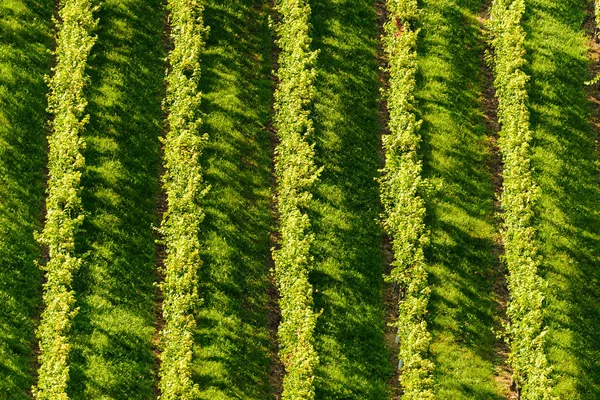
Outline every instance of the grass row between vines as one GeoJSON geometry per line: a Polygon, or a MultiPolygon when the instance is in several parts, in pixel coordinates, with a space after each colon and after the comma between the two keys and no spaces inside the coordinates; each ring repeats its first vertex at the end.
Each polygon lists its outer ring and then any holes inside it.
{"type": "Polygon", "coordinates": [[[152,226],[158,226],[157,207],[159,144],[163,123],[161,102],[164,98],[164,43],[165,11],[162,0],[105,0],[98,12],[97,42],[90,58],[89,112],[90,121],[85,133],[86,147],[85,153],[86,163],[82,178],[83,191],[82,198],[86,215],[79,240],[79,251],[88,256],[74,281],[80,311],[75,320],[69,394],[72,399],[107,398],[112,399],[148,399],[155,395],[157,386],[157,359],[158,343],[154,342],[157,316],[160,311],[156,309],[156,252],[152,226]]]}
{"type": "Polygon", "coordinates": [[[377,179],[382,165],[380,153],[381,147],[378,105],[379,88],[377,54],[378,40],[376,11],[372,0],[312,0],[311,4],[314,47],[320,51],[316,66],[314,117],[315,123],[314,141],[317,164],[324,167],[310,208],[310,216],[315,235],[315,239],[312,251],[315,261],[310,277],[314,287],[316,310],[322,311],[316,326],[316,346],[320,359],[315,381],[316,399],[342,399],[355,398],[376,400],[388,397],[392,370],[385,344],[384,279],[383,230],[378,222],[381,211],[377,179]]]}
{"type": "Polygon", "coordinates": [[[544,317],[548,327],[547,342],[547,357],[552,366],[555,384],[554,395],[559,398],[592,400],[600,397],[600,336],[600,294],[597,288],[600,281],[600,190],[598,175],[597,131],[590,125],[590,103],[584,82],[590,80],[587,38],[584,29],[585,19],[594,17],[585,13],[591,4],[584,0],[557,2],[549,0],[530,0],[525,12],[524,26],[527,33],[526,46],[528,63],[526,70],[530,76],[529,93],[531,115],[533,176],[542,191],[537,205],[540,254],[544,257],[540,270],[547,284],[544,317]]]}
{"type": "Polygon", "coordinates": [[[205,24],[210,29],[201,61],[201,76],[203,132],[209,137],[202,159],[205,181],[211,188],[202,202],[206,214],[201,231],[203,265],[200,272],[200,295],[203,302],[198,314],[198,325],[194,337],[194,381],[200,386],[200,399],[272,398],[270,370],[274,348],[269,327],[276,331],[275,300],[269,297],[270,277],[270,233],[274,230],[271,214],[272,138],[268,125],[271,115],[273,84],[271,80],[271,55],[273,40],[268,24],[269,2],[262,0],[212,0],[206,2],[203,16],[205,24]]]}
{"type": "Polygon", "coordinates": [[[485,400],[507,398],[507,382],[496,382],[497,367],[504,361],[498,354],[495,317],[500,313],[495,300],[494,285],[503,283],[494,245],[498,233],[494,209],[494,190],[491,177],[499,172],[492,163],[493,151],[492,133],[486,125],[484,111],[484,102],[491,93],[487,91],[483,56],[487,37],[483,32],[479,16],[486,8],[483,0],[427,0],[422,3],[421,30],[419,45],[418,111],[423,123],[421,128],[424,177],[431,183],[427,198],[428,215],[425,222],[431,231],[431,244],[426,252],[431,291],[428,319],[432,335],[431,356],[436,366],[434,374],[436,399],[474,399],[485,400]]]}
{"type": "Polygon", "coordinates": [[[33,348],[35,316],[39,313],[41,284],[40,273],[34,261],[39,260],[41,255],[39,247],[35,242],[33,232],[40,229],[43,199],[44,167],[46,163],[47,107],[47,87],[43,77],[50,74],[51,53],[47,50],[53,47],[51,17],[54,11],[54,2],[32,2],[24,0],[8,0],[0,2],[0,304],[0,393],[11,399],[27,399],[35,377],[33,348]]]}

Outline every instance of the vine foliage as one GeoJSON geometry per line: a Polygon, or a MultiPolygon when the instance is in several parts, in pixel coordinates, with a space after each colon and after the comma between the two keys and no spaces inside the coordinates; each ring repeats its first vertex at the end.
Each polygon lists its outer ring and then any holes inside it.
{"type": "Polygon", "coordinates": [[[164,167],[163,186],[167,196],[167,210],[164,215],[161,227],[162,238],[166,246],[166,257],[163,270],[164,280],[161,284],[163,296],[162,310],[165,323],[162,333],[162,347],[159,386],[162,400],[190,400],[200,398],[199,386],[192,381],[193,334],[196,326],[196,311],[201,300],[198,293],[201,245],[199,234],[204,215],[202,201],[210,188],[203,180],[203,171],[200,159],[209,137],[200,133],[202,122],[200,113],[201,93],[198,88],[201,71],[200,58],[204,48],[204,39],[207,29],[203,23],[203,4],[197,0],[168,0],[168,6],[173,48],[169,54],[170,69],[166,76],[167,91],[164,106],[167,113],[168,130],[164,140],[164,167]]]}
{"type": "Polygon", "coordinates": [[[413,27],[419,18],[418,0],[388,0],[386,4],[388,14],[383,40],[388,61],[389,87],[385,93],[389,115],[389,134],[383,135],[383,144],[385,151],[385,164],[380,181],[382,203],[384,207],[383,223],[386,231],[391,238],[394,257],[391,273],[386,279],[401,287],[403,295],[399,303],[399,316],[396,325],[398,329],[400,381],[404,399],[412,400],[434,399],[433,376],[434,364],[428,357],[431,335],[428,330],[426,316],[430,294],[424,251],[429,242],[429,235],[424,222],[426,208],[422,193],[426,184],[422,176],[422,165],[418,152],[421,139],[419,132],[421,122],[417,119],[414,108],[417,66],[417,55],[416,50],[419,31],[413,27]]]}
{"type": "Polygon", "coordinates": [[[275,29],[279,37],[277,43],[281,50],[279,57],[278,84],[275,94],[275,112],[274,123],[279,139],[275,152],[275,171],[277,182],[277,209],[279,216],[279,247],[273,250],[276,280],[281,297],[279,301],[282,319],[278,332],[280,348],[279,354],[286,370],[283,382],[283,399],[294,400],[310,400],[315,398],[314,380],[316,367],[319,361],[314,342],[314,334],[317,316],[313,308],[313,288],[309,281],[309,272],[312,261],[310,250],[314,237],[309,231],[311,222],[305,210],[312,197],[311,190],[321,171],[314,163],[314,148],[307,140],[314,130],[309,108],[314,98],[315,61],[318,53],[311,50],[311,39],[309,35],[311,8],[305,0],[277,0],[276,8],[281,18],[275,29]]]}
{"type": "Polygon", "coordinates": [[[45,226],[41,234],[36,235],[39,243],[49,249],[49,261],[40,267],[45,271],[46,281],[43,287],[43,310],[40,323],[36,333],[39,340],[39,365],[37,385],[32,390],[35,398],[42,400],[68,400],[66,391],[69,379],[69,369],[68,360],[71,347],[69,335],[77,309],[75,305],[75,294],[71,287],[73,275],[81,266],[82,260],[75,252],[75,235],[83,220],[80,179],[84,161],[81,151],[84,147],[82,133],[89,118],[85,113],[87,102],[84,95],[84,88],[88,81],[86,73],[87,60],[96,39],[92,34],[98,22],[93,17],[94,8],[89,0],[62,0],[59,4],[59,21],[55,21],[57,29],[56,65],[48,82],[50,90],[48,97],[49,111],[53,116],[51,133],[49,137],[48,179],[45,226]]]}
{"type": "Polygon", "coordinates": [[[522,20],[525,9],[525,0],[494,0],[491,10],[490,29],[493,36],[491,44],[494,52],[491,60],[494,68],[499,121],[501,125],[500,137],[498,142],[504,166],[503,171],[504,186],[501,201],[504,223],[502,232],[505,250],[505,260],[508,270],[508,284],[510,299],[507,310],[509,321],[506,325],[507,342],[510,348],[509,363],[513,369],[513,378],[519,388],[522,400],[547,400],[556,398],[552,393],[551,370],[544,351],[546,330],[543,319],[544,281],[538,274],[541,258],[538,252],[534,222],[534,208],[539,197],[539,189],[532,176],[530,143],[532,139],[527,105],[528,97],[526,88],[529,77],[523,70],[525,63],[525,32],[522,26],[522,20]]]}

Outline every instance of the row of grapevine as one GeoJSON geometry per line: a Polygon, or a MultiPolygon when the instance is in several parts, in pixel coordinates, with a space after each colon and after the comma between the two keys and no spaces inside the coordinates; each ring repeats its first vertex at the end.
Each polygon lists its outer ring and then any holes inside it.
{"type": "Polygon", "coordinates": [[[200,257],[201,247],[199,231],[204,215],[202,201],[209,188],[204,182],[200,158],[208,137],[199,133],[202,121],[199,108],[202,96],[198,88],[200,76],[200,57],[204,47],[205,28],[202,20],[203,4],[193,0],[169,0],[168,5],[171,36],[174,46],[168,57],[170,66],[166,78],[167,88],[165,106],[167,113],[168,130],[164,141],[164,161],[165,172],[163,181],[168,207],[163,217],[161,232],[166,248],[166,257],[163,270],[165,280],[160,284],[163,295],[162,313],[165,323],[162,333],[162,347],[159,385],[162,399],[194,399],[199,397],[199,389],[192,379],[192,361],[193,335],[196,325],[195,312],[200,301],[198,293],[198,270],[202,263],[200,257]]]}
{"type": "Polygon", "coordinates": [[[544,282],[537,272],[542,261],[538,253],[534,223],[534,208],[539,196],[539,189],[532,178],[530,144],[532,139],[527,106],[528,95],[526,87],[529,77],[523,70],[525,63],[525,32],[521,24],[525,8],[525,0],[496,0],[492,3],[490,26],[492,34],[494,81],[498,103],[498,116],[501,126],[500,137],[498,142],[503,162],[503,193],[501,197],[504,224],[502,232],[505,250],[505,260],[509,273],[507,277],[510,297],[507,313],[510,322],[505,326],[510,349],[509,362],[513,369],[513,377],[524,400],[553,399],[552,390],[551,370],[545,354],[545,332],[542,309],[544,298],[543,292],[544,282]]]}
{"type": "Polygon", "coordinates": [[[406,399],[433,399],[433,362],[427,358],[431,337],[425,319],[430,295],[424,253],[429,237],[424,221],[426,211],[425,202],[421,195],[425,182],[422,176],[422,165],[418,152],[421,139],[419,132],[421,121],[417,120],[414,109],[417,66],[417,56],[416,49],[419,30],[413,27],[419,16],[417,0],[387,0],[388,19],[385,25],[384,45],[388,60],[389,88],[386,92],[386,99],[389,112],[389,134],[383,135],[383,145],[385,149],[385,164],[381,181],[381,200],[384,207],[384,227],[391,238],[394,257],[391,273],[387,280],[402,287],[403,295],[399,303],[399,316],[396,324],[398,329],[400,382],[406,399]]]}
{"type": "Polygon", "coordinates": [[[71,287],[73,275],[80,267],[82,259],[75,254],[75,235],[83,220],[83,214],[80,192],[81,170],[85,162],[81,152],[84,145],[81,135],[88,118],[84,113],[87,103],[83,92],[88,79],[86,75],[87,60],[96,38],[91,35],[97,24],[93,16],[94,8],[89,0],[64,0],[59,3],[59,23],[57,36],[56,63],[49,84],[49,111],[53,114],[52,131],[49,137],[48,183],[46,205],[47,214],[43,232],[37,236],[38,242],[48,248],[50,260],[42,267],[46,274],[46,282],[43,288],[43,302],[45,307],[41,315],[41,321],[37,331],[39,342],[39,371],[38,384],[32,389],[36,399],[67,400],[66,390],[69,378],[68,360],[70,349],[69,333],[77,310],[75,306],[75,294],[71,287]]]}
{"type": "Polygon", "coordinates": [[[275,28],[279,37],[277,43],[281,50],[279,57],[278,84],[275,94],[275,108],[274,125],[278,134],[279,142],[275,150],[275,171],[277,182],[277,209],[279,216],[279,248],[273,250],[276,278],[281,297],[279,301],[282,319],[278,332],[280,348],[279,354],[286,370],[283,382],[283,399],[311,400],[315,397],[314,376],[318,358],[314,343],[314,333],[317,317],[313,309],[313,289],[308,278],[311,261],[310,251],[313,235],[309,233],[310,221],[305,209],[312,198],[310,189],[319,177],[320,169],[314,164],[314,148],[306,140],[314,130],[309,107],[314,96],[315,62],[318,53],[310,50],[309,21],[311,10],[306,0],[278,0],[276,7],[281,19],[275,28]]]}

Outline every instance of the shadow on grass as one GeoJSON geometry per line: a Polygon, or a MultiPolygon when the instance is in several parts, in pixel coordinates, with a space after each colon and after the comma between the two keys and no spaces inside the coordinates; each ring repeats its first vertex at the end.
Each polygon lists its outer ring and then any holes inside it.
{"type": "Polygon", "coordinates": [[[324,312],[318,319],[316,338],[320,362],[317,372],[316,385],[317,399],[381,399],[387,397],[388,389],[386,382],[391,376],[392,369],[384,342],[384,313],[383,284],[384,262],[382,250],[382,230],[377,222],[380,211],[378,185],[375,179],[381,166],[380,149],[380,124],[378,119],[377,26],[374,2],[341,0],[327,1],[315,0],[310,2],[312,8],[313,48],[320,49],[317,65],[314,141],[316,145],[317,164],[325,167],[315,191],[314,204],[310,213],[311,223],[316,236],[313,248],[315,260],[311,278],[315,291],[315,308],[324,312]]]}
{"type": "Polygon", "coordinates": [[[494,194],[489,167],[489,149],[483,115],[482,94],[482,56],[485,43],[475,19],[484,2],[476,0],[450,0],[445,2],[425,1],[423,5],[422,30],[418,52],[421,58],[418,98],[423,125],[421,131],[423,138],[424,174],[436,188],[428,201],[428,224],[431,228],[432,243],[427,253],[430,264],[430,283],[433,291],[430,302],[430,327],[433,337],[431,350],[436,367],[437,396],[441,399],[502,399],[494,381],[494,348],[496,340],[492,330],[496,308],[493,296],[494,269],[493,242],[494,233],[493,206],[494,194]]]}
{"type": "Polygon", "coordinates": [[[530,85],[531,120],[534,131],[534,159],[535,177],[542,191],[539,212],[539,236],[544,259],[542,272],[549,285],[546,298],[546,319],[549,327],[548,346],[549,359],[554,368],[558,394],[561,398],[594,399],[600,398],[600,299],[598,288],[600,280],[600,190],[598,179],[598,155],[595,150],[598,133],[593,131],[589,121],[590,107],[583,82],[589,78],[587,70],[588,64],[583,26],[586,3],[582,0],[571,0],[558,3],[548,0],[536,0],[531,2],[527,12],[526,28],[528,37],[527,47],[532,78],[530,85]]]}
{"type": "Polygon", "coordinates": [[[40,230],[43,205],[44,171],[46,156],[47,115],[46,86],[43,75],[50,75],[51,51],[53,46],[51,17],[53,13],[54,2],[37,2],[25,0],[14,0],[0,2],[0,395],[12,399],[26,399],[35,377],[33,348],[34,338],[34,325],[40,305],[40,273],[34,262],[40,258],[40,251],[34,239],[33,231],[40,230]]]}
{"type": "Polygon", "coordinates": [[[266,127],[270,117],[272,86],[270,79],[271,65],[271,38],[267,22],[268,2],[263,0],[214,0],[206,3],[204,22],[211,28],[202,62],[201,90],[204,94],[202,108],[205,115],[203,129],[209,136],[209,143],[203,157],[206,170],[205,181],[213,187],[205,199],[206,217],[202,225],[201,235],[205,248],[201,257],[204,262],[200,272],[200,294],[203,300],[199,315],[194,354],[194,379],[200,386],[203,399],[272,399],[269,377],[271,348],[266,311],[268,302],[267,289],[269,282],[269,233],[272,229],[270,186],[271,182],[270,133],[266,127]]]}
{"type": "Polygon", "coordinates": [[[74,399],[104,398],[109,399],[153,399],[156,377],[153,338],[155,330],[154,310],[155,292],[155,248],[151,225],[156,223],[156,204],[158,177],[158,154],[162,120],[161,101],[163,97],[163,35],[164,9],[160,0],[108,0],[103,2],[97,15],[99,19],[98,40],[92,52],[89,71],[91,78],[88,92],[90,121],[84,137],[88,146],[84,153],[86,165],[83,175],[83,207],[87,214],[79,240],[81,253],[89,253],[75,280],[79,313],[76,318],[71,368],[70,397],[74,399]]]}

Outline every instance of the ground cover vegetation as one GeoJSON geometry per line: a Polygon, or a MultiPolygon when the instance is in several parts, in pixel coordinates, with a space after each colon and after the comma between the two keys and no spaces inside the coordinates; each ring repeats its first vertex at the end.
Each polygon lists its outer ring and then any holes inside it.
{"type": "Polygon", "coordinates": [[[273,135],[270,124],[273,94],[272,69],[273,32],[269,28],[269,19],[272,9],[267,2],[251,0],[239,1],[220,0],[205,2],[204,21],[209,30],[201,62],[202,72],[199,85],[203,94],[201,108],[203,121],[202,130],[209,137],[202,158],[205,181],[211,188],[203,201],[205,216],[200,234],[202,245],[199,294],[203,301],[198,309],[197,328],[194,335],[193,380],[198,383],[201,399],[271,398],[273,392],[280,392],[280,375],[272,372],[272,359],[277,350],[275,342],[277,320],[276,305],[272,279],[270,254],[271,242],[270,233],[275,231],[271,214],[272,154],[273,135]]]}
{"type": "Polygon", "coordinates": [[[50,75],[52,57],[49,49],[53,48],[51,16],[54,10],[54,4],[49,2],[35,3],[27,1],[2,1],[0,5],[0,266],[0,382],[0,393],[12,399],[27,399],[35,378],[34,349],[34,327],[38,319],[41,284],[41,275],[34,261],[41,261],[41,250],[34,240],[33,232],[41,230],[43,195],[44,168],[47,161],[46,150],[46,137],[48,133],[47,90],[44,77],[50,75]]]}
{"type": "Polygon", "coordinates": [[[593,20],[592,4],[584,1],[557,3],[549,1],[536,0],[528,3],[524,16],[524,26],[527,37],[525,44],[528,62],[526,72],[530,75],[529,94],[531,114],[533,176],[541,192],[536,209],[539,247],[541,258],[540,275],[548,284],[543,287],[545,296],[544,318],[547,327],[546,350],[554,384],[552,393],[555,398],[594,399],[600,394],[597,359],[600,349],[598,337],[598,294],[596,287],[600,262],[598,227],[600,223],[599,211],[597,205],[600,198],[598,179],[597,129],[590,124],[591,103],[588,99],[585,82],[591,80],[589,43],[594,33],[585,34],[584,22],[593,20]]]}
{"type": "Polygon", "coordinates": [[[91,117],[83,135],[87,146],[84,152],[86,162],[82,172],[82,204],[86,214],[77,240],[78,252],[84,256],[83,264],[74,278],[73,286],[79,311],[74,322],[72,355],[70,359],[71,377],[67,393],[71,399],[108,398],[147,399],[155,396],[157,385],[157,351],[156,316],[161,314],[157,303],[157,283],[154,227],[161,225],[157,214],[157,196],[159,184],[159,138],[163,132],[163,114],[161,103],[165,96],[164,86],[165,54],[164,28],[166,11],[161,1],[103,1],[95,16],[98,20],[97,39],[89,59],[88,112],[91,117]]]}
{"type": "Polygon", "coordinates": [[[382,167],[379,111],[378,40],[376,9],[372,1],[312,1],[312,35],[314,49],[319,51],[316,67],[314,114],[315,128],[314,140],[317,165],[323,167],[309,212],[315,238],[312,250],[315,262],[310,278],[314,288],[315,309],[321,314],[317,321],[315,340],[320,362],[316,372],[315,389],[317,399],[344,399],[348,398],[379,399],[388,397],[393,370],[385,344],[384,274],[383,233],[379,220],[382,209],[379,200],[378,170],[382,167]]]}
{"type": "Polygon", "coordinates": [[[0,395],[12,399],[439,399],[597,399],[600,395],[599,338],[600,187],[598,177],[596,66],[597,3],[592,1],[510,0],[145,0],[72,0],[50,1],[8,0],[0,3],[0,395]]]}
{"type": "Polygon", "coordinates": [[[496,321],[501,315],[502,291],[498,294],[496,287],[503,288],[504,279],[498,256],[501,250],[495,208],[494,180],[500,185],[498,178],[501,171],[495,163],[495,134],[493,110],[488,108],[493,99],[492,83],[483,57],[487,36],[483,23],[487,5],[481,0],[451,0],[447,1],[426,1],[421,4],[420,24],[421,34],[417,50],[419,66],[416,107],[423,122],[420,130],[422,137],[423,176],[428,180],[426,225],[431,232],[431,244],[425,249],[431,294],[428,318],[431,335],[430,356],[435,365],[434,378],[436,399],[492,399],[507,398],[510,394],[508,384],[502,375],[504,350],[496,337],[499,327],[496,321]]]}

